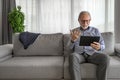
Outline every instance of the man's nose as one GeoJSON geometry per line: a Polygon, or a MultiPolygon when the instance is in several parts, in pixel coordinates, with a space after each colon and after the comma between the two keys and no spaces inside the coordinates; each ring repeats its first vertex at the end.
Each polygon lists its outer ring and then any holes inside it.
{"type": "Polygon", "coordinates": [[[86,21],[84,21],[84,24],[87,25],[89,23],[86,21]]]}

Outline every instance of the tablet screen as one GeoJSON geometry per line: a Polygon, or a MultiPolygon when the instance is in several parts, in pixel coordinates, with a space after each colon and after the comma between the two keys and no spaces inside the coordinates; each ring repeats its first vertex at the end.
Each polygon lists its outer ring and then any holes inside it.
{"type": "Polygon", "coordinates": [[[81,36],[80,39],[79,45],[82,46],[90,46],[91,43],[95,42],[99,42],[100,36],[81,36]]]}

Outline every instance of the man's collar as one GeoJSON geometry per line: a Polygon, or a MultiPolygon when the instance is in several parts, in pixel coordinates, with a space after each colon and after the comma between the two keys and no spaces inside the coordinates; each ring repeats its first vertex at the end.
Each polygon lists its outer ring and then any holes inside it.
{"type": "Polygon", "coordinates": [[[83,29],[80,25],[80,30],[85,31],[85,30],[89,30],[90,26],[89,28],[89,25],[87,29],[83,29]]]}

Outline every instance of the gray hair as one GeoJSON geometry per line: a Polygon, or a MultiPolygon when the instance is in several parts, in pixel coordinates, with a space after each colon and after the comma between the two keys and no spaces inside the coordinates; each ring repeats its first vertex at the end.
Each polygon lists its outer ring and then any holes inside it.
{"type": "Polygon", "coordinates": [[[87,11],[81,11],[79,15],[78,20],[79,20],[82,15],[87,14],[90,16],[91,19],[91,16],[89,12],[87,11]]]}

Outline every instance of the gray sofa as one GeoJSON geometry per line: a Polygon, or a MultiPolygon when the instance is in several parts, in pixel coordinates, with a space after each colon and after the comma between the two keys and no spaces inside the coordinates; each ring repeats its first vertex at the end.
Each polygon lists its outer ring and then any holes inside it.
{"type": "MultiPolygon", "coordinates": [[[[1,45],[0,48],[0,80],[69,80],[71,79],[69,74],[68,65],[69,67],[68,61],[68,57],[71,52],[72,54],[72,51],[67,47],[67,43],[70,39],[70,35],[69,34],[65,34],[58,33],[54,34],[42,34],[38,36],[34,43],[30,45],[27,49],[24,49],[23,46],[19,40],[19,34],[16,34],[14,38],[14,42],[13,44],[9,44],[1,45]]],[[[110,64],[107,75],[107,80],[120,80],[120,58],[117,56],[116,55],[114,49],[114,37],[112,33],[110,32],[104,32],[106,33],[102,33],[104,40],[105,40],[106,48],[104,52],[106,54],[110,55],[110,64]]],[[[96,65],[88,63],[83,63],[81,69],[81,73],[83,80],[97,80],[95,79],[96,75],[96,65]]]]}

